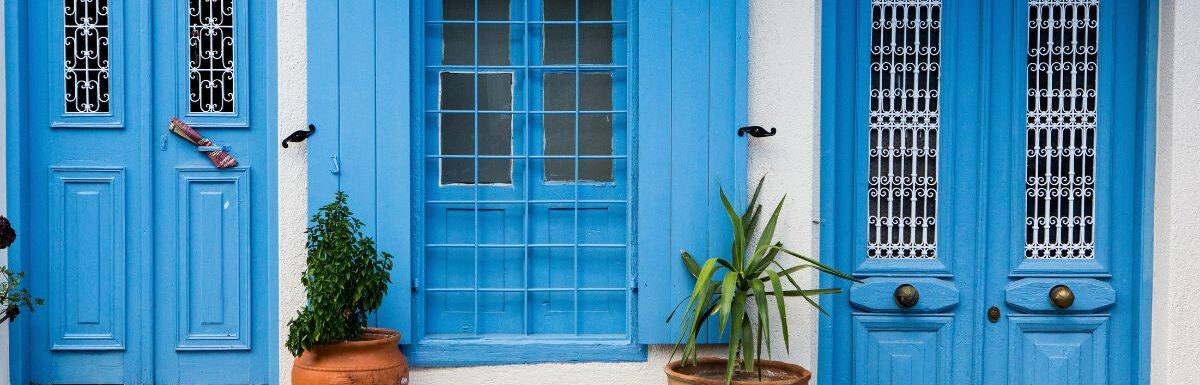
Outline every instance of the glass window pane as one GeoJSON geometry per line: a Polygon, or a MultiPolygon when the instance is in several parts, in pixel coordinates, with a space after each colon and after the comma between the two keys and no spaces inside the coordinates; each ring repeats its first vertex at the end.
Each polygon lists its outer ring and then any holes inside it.
{"type": "MultiPolygon", "coordinates": [[[[575,114],[547,114],[544,119],[544,154],[554,156],[567,156],[575,154],[575,114]]],[[[548,111],[575,111],[575,73],[550,73],[543,76],[544,97],[543,106],[548,111]]],[[[574,161],[565,159],[547,159],[544,163],[544,180],[548,182],[569,182],[574,180],[574,161]]]]}
{"type": "MultiPolygon", "coordinates": [[[[581,155],[602,156],[613,156],[613,114],[598,114],[584,113],[580,118],[580,129],[579,138],[581,155]]],[[[580,98],[580,109],[586,111],[609,111],[613,109],[613,78],[611,74],[603,73],[586,73],[581,75],[580,82],[581,89],[580,98]]],[[[609,159],[582,159],[579,166],[580,179],[584,181],[605,182],[613,182],[613,161],[609,159]]]]}
{"type": "Polygon", "coordinates": [[[478,47],[479,53],[479,65],[500,66],[506,66],[512,64],[511,55],[512,48],[511,34],[511,30],[508,24],[484,24],[479,26],[480,46],[478,47]]]}
{"type": "Polygon", "coordinates": [[[480,99],[478,109],[486,111],[511,111],[513,107],[513,77],[511,73],[503,72],[495,73],[478,73],[480,99]]]}
{"type": "Polygon", "coordinates": [[[575,19],[575,0],[543,0],[543,19],[549,21],[570,21],[575,19]]]}
{"type": "Polygon", "coordinates": [[[601,25],[580,25],[581,36],[580,59],[582,64],[611,64],[613,61],[613,25],[599,24],[601,25]]]}
{"type": "Polygon", "coordinates": [[[506,21],[510,20],[510,0],[478,0],[480,8],[479,9],[479,20],[494,21],[506,21]]]}
{"type": "Polygon", "coordinates": [[[442,72],[440,75],[441,79],[440,102],[440,108],[444,110],[474,110],[474,75],[470,73],[464,73],[442,72]]]}
{"type": "MultiPolygon", "coordinates": [[[[478,127],[476,127],[475,102],[475,80],[478,75],[478,90],[481,97],[477,104],[480,111],[511,111],[513,101],[513,77],[511,73],[464,73],[442,72],[441,77],[440,103],[443,110],[473,111],[464,113],[441,113],[441,155],[461,156],[465,155],[512,156],[513,131],[511,114],[482,113],[478,114],[478,127]],[[480,133],[477,143],[475,133],[480,133]],[[479,152],[475,151],[479,142],[479,152]]],[[[444,158],[441,163],[442,175],[441,184],[473,184],[476,180],[476,164],[478,164],[478,182],[482,184],[512,184],[512,160],[489,158],[484,159],[460,158],[444,158]]]]}
{"type": "MultiPolygon", "coordinates": [[[[584,73],[579,76],[580,90],[579,110],[583,111],[579,117],[579,151],[576,153],[575,114],[547,114],[544,119],[544,154],[549,155],[613,156],[613,121],[611,113],[590,113],[586,111],[612,111],[612,75],[607,73],[584,73]]],[[[544,75],[544,104],[547,111],[575,111],[575,79],[574,73],[553,73],[544,75]]],[[[613,180],[612,159],[584,159],[579,162],[580,181],[609,182],[613,180]]],[[[548,182],[571,182],[575,180],[575,163],[573,159],[546,159],[544,179],[548,182]]]]}
{"type": "Polygon", "coordinates": [[[586,21],[606,21],[613,20],[612,4],[612,0],[578,0],[580,5],[580,19],[586,21]]]}
{"type": "MultiPolygon", "coordinates": [[[[544,45],[543,52],[543,63],[548,64],[576,64],[576,56],[577,30],[579,44],[578,51],[579,62],[585,64],[609,64],[613,62],[613,24],[551,24],[545,26],[543,30],[544,45]]],[[[612,20],[611,0],[580,0],[581,9],[577,19],[575,12],[575,0],[545,0],[544,18],[548,21],[605,21],[612,20]]]]}
{"type": "MultiPolygon", "coordinates": [[[[478,24],[479,46],[475,47],[476,25],[456,23],[442,25],[443,41],[443,64],[452,65],[475,65],[474,59],[477,48],[479,56],[479,65],[511,65],[512,30],[508,24],[478,24]]],[[[476,0],[449,0],[443,3],[443,19],[450,21],[477,21],[474,6],[476,0]]],[[[480,5],[478,20],[489,21],[510,21],[509,0],[478,0],[480,5]]]]}
{"type": "Polygon", "coordinates": [[[443,20],[474,20],[474,8],[475,0],[443,0],[442,15],[443,20]]]}
{"type": "Polygon", "coordinates": [[[1025,257],[1037,259],[1094,259],[1096,187],[1097,72],[1099,65],[1099,0],[1030,0],[1028,4],[1027,107],[1026,148],[1025,257]]]}
{"type": "Polygon", "coordinates": [[[189,83],[189,113],[234,113],[236,104],[235,81],[235,54],[234,8],[233,0],[222,0],[210,1],[190,0],[188,9],[189,51],[188,69],[189,83]]]}
{"type": "Polygon", "coordinates": [[[901,0],[872,0],[870,111],[868,129],[869,144],[868,215],[865,219],[868,230],[867,256],[871,258],[937,258],[937,221],[938,163],[940,104],[941,1],[915,3],[901,0]]]}
{"type": "Polygon", "coordinates": [[[449,65],[474,65],[474,26],[469,24],[444,24],[442,28],[443,45],[442,64],[449,65]]]}
{"type": "Polygon", "coordinates": [[[575,25],[544,25],[543,34],[544,47],[543,50],[543,63],[548,65],[563,64],[575,64],[575,25]]]}
{"type": "Polygon", "coordinates": [[[612,83],[613,77],[610,73],[582,73],[580,79],[581,93],[580,109],[584,111],[607,111],[612,110],[613,105],[612,94],[613,87],[612,83]]]}
{"type": "MultiPolygon", "coordinates": [[[[64,105],[66,113],[107,113],[111,110],[109,26],[109,5],[107,0],[86,1],[78,0],[64,0],[64,83],[64,105]]],[[[194,57],[196,49],[195,44],[190,45],[194,57]]]]}
{"type": "Polygon", "coordinates": [[[550,111],[575,111],[575,73],[548,73],[543,76],[544,109],[550,111]]]}

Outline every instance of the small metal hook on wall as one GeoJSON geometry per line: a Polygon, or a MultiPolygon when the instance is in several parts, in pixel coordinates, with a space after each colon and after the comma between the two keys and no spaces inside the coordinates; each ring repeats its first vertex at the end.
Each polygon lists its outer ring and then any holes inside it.
{"type": "Polygon", "coordinates": [[[772,136],[776,134],[777,130],[773,127],[768,130],[765,129],[761,126],[748,126],[739,128],[737,133],[739,137],[748,134],[753,137],[759,138],[764,137],[772,136]]]}
{"type": "Polygon", "coordinates": [[[316,129],[314,125],[310,123],[307,130],[299,130],[292,133],[281,142],[281,145],[284,149],[289,147],[288,143],[291,142],[295,143],[299,143],[303,141],[315,133],[316,129]]]}

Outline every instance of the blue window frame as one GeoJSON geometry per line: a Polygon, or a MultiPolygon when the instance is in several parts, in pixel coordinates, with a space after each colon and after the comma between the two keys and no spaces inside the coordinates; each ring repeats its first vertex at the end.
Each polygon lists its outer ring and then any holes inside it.
{"type": "Polygon", "coordinates": [[[410,354],[418,364],[468,364],[459,355],[440,352],[486,347],[488,351],[513,349],[512,354],[540,361],[539,352],[589,360],[624,360],[643,357],[643,348],[634,344],[632,278],[630,161],[628,11],[624,0],[426,0],[417,55],[424,65],[418,83],[422,114],[414,117],[421,168],[414,196],[419,203],[417,224],[425,233],[414,238],[415,274],[419,283],[414,310],[416,332],[410,354]],[[539,344],[564,348],[540,350],[527,345],[539,344]]]}
{"type": "Polygon", "coordinates": [[[343,190],[381,249],[395,254],[392,285],[374,323],[399,330],[410,362],[418,366],[495,364],[533,362],[644,360],[647,344],[674,344],[681,331],[665,321],[675,304],[689,293],[694,282],[677,254],[685,248],[700,256],[728,250],[731,238],[715,185],[740,198],[745,187],[745,138],[735,134],[745,123],[747,0],[640,1],[620,0],[427,0],[413,2],[309,1],[309,115],[318,130],[308,141],[308,194],[311,211],[327,203],[337,190],[343,190]]]}

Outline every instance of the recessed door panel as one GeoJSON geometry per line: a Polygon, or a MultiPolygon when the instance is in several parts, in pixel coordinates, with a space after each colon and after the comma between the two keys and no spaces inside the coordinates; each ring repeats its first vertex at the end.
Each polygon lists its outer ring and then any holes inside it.
{"type": "Polygon", "coordinates": [[[251,348],[251,294],[253,282],[251,278],[249,177],[249,170],[216,171],[208,169],[178,169],[178,198],[182,200],[179,204],[178,231],[180,247],[178,257],[180,306],[178,315],[179,339],[178,350],[246,350],[251,348]]]}
{"type": "Polygon", "coordinates": [[[950,376],[952,329],[952,317],[945,316],[935,317],[931,316],[913,317],[856,315],[854,319],[854,341],[856,369],[854,379],[856,385],[920,385],[951,384],[950,376]]]}
{"type": "Polygon", "coordinates": [[[1008,365],[1008,384],[1014,385],[1031,384],[1050,384],[1073,385],[1108,384],[1108,352],[1107,317],[1095,317],[1013,317],[1010,322],[1009,340],[1013,345],[1008,365]]]}
{"type": "Polygon", "coordinates": [[[51,236],[50,240],[51,288],[50,297],[61,299],[50,303],[51,313],[50,318],[54,350],[125,350],[126,300],[122,294],[125,289],[126,239],[125,214],[125,183],[124,170],[117,168],[87,167],[56,167],[51,170],[52,176],[50,222],[51,236]]]}

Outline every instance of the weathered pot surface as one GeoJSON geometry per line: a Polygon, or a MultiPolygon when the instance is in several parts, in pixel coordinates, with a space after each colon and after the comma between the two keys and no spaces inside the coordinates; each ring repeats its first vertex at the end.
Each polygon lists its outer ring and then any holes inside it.
{"type": "MultiPolygon", "coordinates": [[[[673,361],[664,368],[668,378],[668,385],[724,385],[727,360],[719,358],[698,358],[695,366],[689,365],[684,366],[681,361],[673,361]]],[[[782,362],[767,360],[763,360],[758,363],[762,368],[762,376],[760,380],[756,367],[756,372],[735,374],[732,384],[741,385],[808,385],[812,376],[811,372],[797,365],[782,362]]]]}
{"type": "Polygon", "coordinates": [[[393,330],[367,327],[362,340],[323,345],[304,351],[302,355],[295,360],[292,372],[292,384],[297,385],[323,385],[330,384],[349,385],[353,384],[408,385],[409,368],[406,359],[399,349],[400,334],[393,330]]]}

